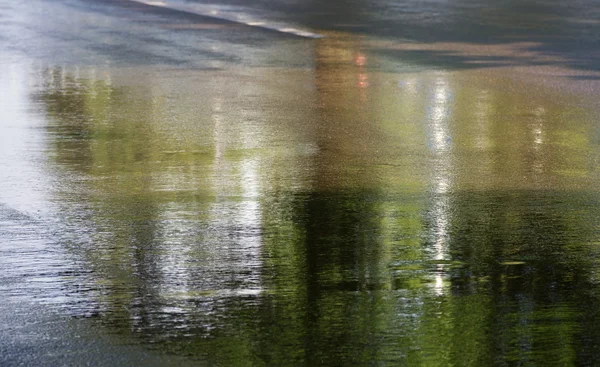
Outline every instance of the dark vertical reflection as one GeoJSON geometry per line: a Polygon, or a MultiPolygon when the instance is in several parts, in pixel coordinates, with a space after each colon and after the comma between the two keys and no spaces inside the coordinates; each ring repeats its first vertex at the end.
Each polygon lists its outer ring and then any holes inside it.
{"type": "MultiPolygon", "coordinates": [[[[453,234],[450,246],[453,258],[463,264],[451,272],[451,285],[454,299],[476,298],[488,309],[482,313],[471,310],[481,317],[482,343],[488,346],[488,353],[497,354],[505,364],[520,362],[551,365],[555,361],[569,365],[588,359],[580,354],[579,337],[588,333],[586,325],[580,323],[579,315],[583,315],[588,307],[596,308],[597,301],[581,303],[579,299],[581,289],[590,289],[596,257],[590,247],[574,238],[593,238],[594,234],[584,218],[597,218],[596,197],[572,193],[568,200],[557,192],[514,192],[463,193],[454,197],[455,215],[450,227],[453,234]]],[[[460,325],[454,325],[460,333],[460,325]]]]}
{"type": "Polygon", "coordinates": [[[381,266],[383,258],[380,228],[381,214],[381,196],[378,189],[378,177],[369,163],[373,158],[378,130],[374,123],[373,111],[366,107],[369,97],[367,87],[368,77],[364,69],[366,61],[360,51],[360,45],[345,42],[335,36],[319,42],[315,50],[315,115],[307,122],[317,151],[306,164],[311,167],[308,190],[277,192],[266,213],[265,260],[269,275],[266,279],[266,286],[274,292],[265,301],[261,325],[274,333],[261,345],[267,363],[277,365],[365,365],[377,360],[380,353],[380,338],[375,336],[383,330],[384,289],[389,286],[381,266]]]}

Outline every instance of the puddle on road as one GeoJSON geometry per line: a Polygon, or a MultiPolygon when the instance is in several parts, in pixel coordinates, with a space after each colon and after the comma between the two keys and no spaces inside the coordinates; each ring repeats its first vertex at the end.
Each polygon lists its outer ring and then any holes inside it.
{"type": "MultiPolygon", "coordinates": [[[[398,74],[377,71],[369,65],[378,60],[353,41],[331,37],[314,44],[314,69],[240,68],[228,72],[172,70],[157,68],[18,68],[0,83],[0,89],[10,94],[16,87],[5,80],[14,77],[22,92],[18,103],[5,106],[0,134],[17,131],[15,144],[0,157],[3,166],[26,168],[17,177],[3,171],[1,202],[28,214],[40,209],[39,218],[50,232],[42,232],[67,264],[77,264],[84,286],[76,296],[85,298],[71,313],[96,319],[101,330],[147,345],[160,352],[200,359],[211,365],[363,365],[379,360],[382,364],[485,365],[523,361],[543,365],[559,361],[572,365],[595,358],[592,349],[600,344],[597,310],[600,303],[597,269],[599,202],[597,113],[573,97],[514,80],[494,71],[434,71],[398,74]],[[35,191],[38,199],[18,201],[35,191]]],[[[65,309],[71,307],[69,290],[80,285],[56,272],[36,274],[36,267],[44,268],[43,259],[35,259],[22,277],[43,280],[46,299],[65,309]]],[[[0,233],[4,245],[9,236],[0,233]]]]}

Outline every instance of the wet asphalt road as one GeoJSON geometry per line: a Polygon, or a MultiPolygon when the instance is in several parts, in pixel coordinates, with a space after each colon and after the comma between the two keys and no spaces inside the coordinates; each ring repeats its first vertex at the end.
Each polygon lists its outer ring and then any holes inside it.
{"type": "Polygon", "coordinates": [[[593,2],[482,1],[335,1],[179,2],[193,13],[116,0],[0,1],[0,366],[272,365],[597,365],[600,360],[598,250],[600,136],[598,132],[598,50],[599,14],[593,2]],[[317,40],[276,29],[303,29],[325,37],[317,40]]]}

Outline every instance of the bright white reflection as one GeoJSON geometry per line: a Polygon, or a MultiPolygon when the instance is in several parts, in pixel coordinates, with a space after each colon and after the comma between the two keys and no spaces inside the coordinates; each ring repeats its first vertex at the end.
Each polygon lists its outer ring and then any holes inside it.
{"type": "Polygon", "coordinates": [[[218,96],[213,99],[212,112],[213,110],[212,117],[214,125],[214,140],[215,158],[216,162],[220,162],[222,158],[225,141],[224,135],[225,133],[224,129],[224,125],[222,115],[222,111],[223,101],[221,97],[218,96]]]}
{"type": "Polygon", "coordinates": [[[445,199],[436,200],[433,211],[435,228],[435,238],[434,247],[435,253],[434,255],[436,260],[444,260],[446,253],[446,242],[448,236],[449,218],[449,211],[447,207],[447,199],[443,198],[445,199]]]}
{"type": "MultiPolygon", "coordinates": [[[[433,260],[447,260],[447,252],[451,211],[448,193],[451,192],[453,179],[452,177],[453,167],[451,147],[451,140],[450,122],[451,116],[452,90],[445,75],[441,75],[436,78],[432,94],[429,100],[427,117],[430,131],[430,145],[434,154],[433,159],[432,194],[432,209],[431,213],[433,224],[432,232],[433,238],[433,260]]],[[[438,263],[435,274],[434,290],[437,295],[443,295],[445,287],[443,279],[445,275],[444,265],[438,263]]]]}
{"type": "MultiPolygon", "coordinates": [[[[38,107],[30,102],[29,96],[32,91],[29,86],[39,81],[31,81],[31,66],[24,62],[4,66],[4,72],[0,74],[0,201],[9,206],[25,212],[34,212],[47,211],[49,207],[46,197],[48,188],[52,186],[44,169],[40,169],[47,157],[43,150],[45,145],[44,137],[39,128],[45,122],[35,113],[38,107]]],[[[57,80],[55,85],[60,85],[61,81],[57,80]]]]}
{"type": "Polygon", "coordinates": [[[542,150],[545,140],[545,134],[544,129],[546,114],[546,109],[541,106],[536,108],[533,112],[534,116],[534,122],[531,126],[531,131],[533,139],[533,145],[532,143],[533,153],[533,159],[532,166],[533,172],[538,173],[543,172],[544,168],[544,163],[542,150]]]}
{"type": "Polygon", "coordinates": [[[443,271],[444,273],[443,267],[442,265],[438,265],[435,277],[435,280],[433,288],[434,288],[434,293],[439,296],[443,295],[445,292],[445,285],[443,271]]]}
{"type": "Polygon", "coordinates": [[[434,188],[434,192],[438,194],[444,194],[449,192],[452,179],[451,175],[452,167],[450,147],[451,141],[451,133],[449,127],[451,99],[451,90],[446,78],[440,75],[435,82],[433,95],[429,101],[428,110],[429,112],[427,117],[430,129],[430,144],[435,155],[435,166],[433,180],[434,188]]]}
{"type": "Polygon", "coordinates": [[[435,82],[433,98],[430,102],[430,109],[429,118],[432,136],[432,146],[435,151],[444,151],[449,147],[451,140],[448,127],[448,119],[449,115],[451,94],[448,82],[445,78],[439,77],[435,82]]]}
{"type": "Polygon", "coordinates": [[[200,188],[214,199],[202,203],[172,202],[165,205],[160,220],[161,242],[164,246],[161,252],[162,295],[173,299],[191,297],[195,295],[225,297],[242,294],[251,295],[260,293],[260,255],[262,243],[261,172],[260,157],[251,149],[257,141],[257,126],[241,119],[235,105],[225,103],[226,91],[216,90],[211,100],[212,138],[214,157],[205,178],[195,182],[186,181],[187,175],[176,169],[172,170],[171,184],[160,187],[175,190],[200,188]]]}
{"type": "Polygon", "coordinates": [[[261,242],[261,235],[260,231],[262,219],[259,199],[260,189],[258,166],[257,160],[253,159],[245,159],[241,164],[241,168],[242,202],[239,209],[239,221],[240,227],[245,229],[247,232],[243,233],[244,239],[242,246],[247,249],[252,248],[252,259],[258,259],[261,242]]]}
{"type": "Polygon", "coordinates": [[[539,145],[543,144],[545,139],[544,138],[544,131],[543,131],[546,112],[545,107],[539,107],[534,110],[535,122],[532,127],[533,137],[534,137],[534,141],[536,148],[539,148],[539,145]]]}
{"type": "Polygon", "coordinates": [[[212,241],[217,260],[235,270],[230,273],[240,274],[239,282],[246,288],[251,287],[257,288],[258,274],[249,277],[240,275],[249,270],[259,270],[260,252],[262,242],[261,227],[262,222],[261,209],[259,198],[261,192],[260,167],[259,161],[250,150],[257,142],[257,126],[240,120],[239,115],[227,108],[221,97],[217,96],[213,99],[213,110],[215,160],[213,164],[212,187],[215,193],[215,201],[210,211],[211,225],[214,237],[212,241]],[[242,158],[227,158],[226,153],[229,148],[239,150],[244,154],[242,158]]]}
{"type": "Polygon", "coordinates": [[[544,141],[543,137],[543,133],[542,126],[535,126],[533,130],[534,138],[534,143],[537,145],[535,146],[542,144],[544,141]]]}

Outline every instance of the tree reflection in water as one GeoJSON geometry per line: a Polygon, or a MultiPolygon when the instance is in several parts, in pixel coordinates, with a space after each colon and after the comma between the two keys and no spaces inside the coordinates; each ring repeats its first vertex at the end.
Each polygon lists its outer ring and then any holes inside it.
{"type": "Polygon", "coordinates": [[[574,104],[552,95],[537,98],[533,93],[507,93],[511,82],[503,78],[438,72],[403,75],[379,73],[365,67],[372,60],[359,41],[333,33],[316,45],[314,71],[254,69],[239,77],[209,71],[173,79],[147,74],[132,87],[115,79],[74,76],[71,71],[51,70],[42,77],[48,82],[36,97],[45,107],[48,117],[47,136],[58,180],[71,180],[54,193],[70,230],[64,244],[92,270],[96,291],[91,295],[103,326],[134,340],[153,343],[158,349],[225,365],[353,365],[386,364],[477,365],[525,363],[594,364],[594,348],[600,344],[597,323],[598,289],[595,275],[598,207],[593,161],[597,147],[590,137],[591,117],[574,104]]]}

